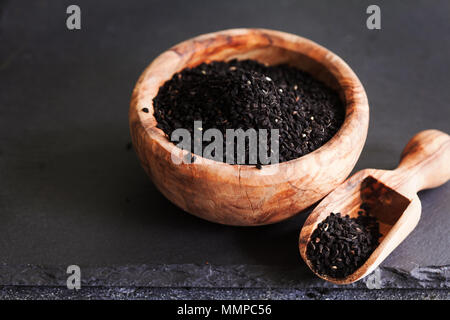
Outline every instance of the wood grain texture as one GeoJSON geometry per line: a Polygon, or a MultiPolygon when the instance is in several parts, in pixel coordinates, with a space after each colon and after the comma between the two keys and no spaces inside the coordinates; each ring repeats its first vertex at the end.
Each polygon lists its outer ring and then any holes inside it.
{"type": "Polygon", "coordinates": [[[420,219],[421,213],[421,203],[416,193],[424,189],[437,187],[447,182],[450,178],[450,136],[437,130],[426,130],[419,133],[412,138],[403,150],[398,168],[394,170],[386,170],[366,169],[358,172],[348,179],[322,200],[307,219],[301,231],[299,239],[299,248],[301,256],[308,266],[314,271],[306,253],[308,243],[313,232],[319,223],[329,216],[330,212],[338,212],[351,217],[357,217],[359,208],[363,201],[370,205],[372,214],[377,218],[382,235],[379,245],[366,262],[352,274],[343,279],[337,279],[322,275],[317,275],[328,281],[339,284],[346,284],[354,282],[371,273],[415,228],[420,219]]]}
{"type": "Polygon", "coordinates": [[[345,62],[327,49],[305,38],[281,32],[262,29],[233,29],[200,36],[178,44],[156,58],[140,77],[133,92],[129,112],[129,121],[133,144],[144,169],[160,191],[171,201],[184,210],[199,217],[222,224],[246,226],[270,224],[289,218],[321,199],[343,181],[352,170],[364,145],[368,129],[369,115],[368,101],[363,87],[355,74],[345,62]],[[322,147],[303,157],[276,165],[265,166],[261,171],[252,166],[234,165],[217,162],[197,156],[193,164],[174,164],[171,159],[171,153],[183,156],[180,149],[170,142],[162,130],[156,128],[152,102],[162,84],[174,74],[186,67],[193,67],[201,63],[216,60],[226,61],[234,58],[243,59],[250,58],[269,65],[286,63],[309,72],[314,76],[339,92],[341,98],[346,106],[346,117],[343,125],[334,137],[322,147]],[[149,113],[142,112],[142,108],[149,108],[149,113]]]}

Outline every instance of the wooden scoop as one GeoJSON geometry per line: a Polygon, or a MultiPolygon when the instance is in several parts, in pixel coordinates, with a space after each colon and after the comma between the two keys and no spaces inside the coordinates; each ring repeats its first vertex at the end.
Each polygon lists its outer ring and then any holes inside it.
{"type": "Polygon", "coordinates": [[[299,248],[302,258],[314,273],[312,265],[306,254],[307,245],[313,232],[321,221],[329,216],[331,212],[357,217],[360,206],[364,201],[371,207],[370,214],[376,217],[379,223],[381,236],[379,245],[364,264],[352,274],[344,278],[339,279],[315,273],[320,277],[328,281],[338,284],[346,284],[354,282],[369,274],[405,239],[418,223],[421,213],[421,204],[416,192],[420,190],[437,187],[447,182],[450,178],[450,136],[437,130],[427,130],[419,133],[412,138],[403,150],[398,168],[394,170],[386,170],[366,169],[358,172],[348,179],[320,202],[307,219],[301,231],[299,239],[299,248]]]}

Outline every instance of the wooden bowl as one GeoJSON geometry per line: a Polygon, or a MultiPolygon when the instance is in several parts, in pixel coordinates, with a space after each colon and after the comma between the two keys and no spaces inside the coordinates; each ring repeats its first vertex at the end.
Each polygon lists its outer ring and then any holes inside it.
{"type": "Polygon", "coordinates": [[[199,36],[176,45],[156,58],[141,75],[133,91],[129,113],[129,120],[133,144],[142,165],[159,190],[171,201],[185,211],[207,220],[223,224],[246,226],[271,224],[289,218],[318,201],[344,181],[354,167],[364,145],[368,129],[369,109],[365,91],[357,76],[343,60],[325,48],[307,39],[287,33],[262,29],[232,29],[199,36]],[[265,166],[260,171],[254,166],[225,164],[197,156],[193,164],[175,164],[172,160],[172,154],[183,156],[181,150],[168,140],[167,136],[156,125],[152,101],[162,84],[176,73],[187,67],[194,67],[201,63],[216,60],[226,61],[234,58],[241,59],[252,59],[271,65],[286,63],[308,72],[338,92],[346,107],[346,117],[342,126],[333,138],[317,150],[302,157],[283,163],[265,166]]]}

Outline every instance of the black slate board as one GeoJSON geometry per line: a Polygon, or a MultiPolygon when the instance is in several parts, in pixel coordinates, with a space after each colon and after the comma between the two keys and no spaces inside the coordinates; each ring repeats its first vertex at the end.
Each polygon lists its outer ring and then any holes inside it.
{"type": "MultiPolygon", "coordinates": [[[[367,142],[355,170],[369,167],[385,169],[395,168],[405,143],[417,132],[431,127],[450,133],[450,96],[448,71],[450,44],[449,1],[437,1],[431,6],[426,1],[402,2],[377,1],[382,10],[382,30],[370,31],[365,27],[367,1],[195,1],[94,1],[81,0],[76,3],[82,8],[82,31],[68,31],[65,26],[67,1],[0,2],[0,285],[65,285],[67,264],[81,265],[84,285],[107,285],[229,287],[303,287],[330,286],[312,275],[301,260],[297,248],[298,234],[307,212],[277,225],[254,228],[238,228],[216,225],[188,215],[167,201],[153,186],[141,168],[133,151],[127,149],[129,138],[127,115],[131,91],[141,71],[160,53],[174,44],[198,34],[236,27],[262,27],[276,29],[307,37],[327,47],[342,57],[359,76],[367,91],[371,108],[371,121],[367,142]]],[[[417,228],[384,263],[381,271],[383,287],[449,288],[450,245],[450,183],[439,188],[421,193],[423,216],[417,228]]],[[[365,287],[364,281],[349,287],[365,287]]]]}

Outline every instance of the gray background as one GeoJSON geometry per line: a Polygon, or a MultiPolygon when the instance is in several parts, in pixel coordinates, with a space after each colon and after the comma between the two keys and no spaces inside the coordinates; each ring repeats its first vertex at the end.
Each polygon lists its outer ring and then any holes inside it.
{"type": "MultiPolygon", "coordinates": [[[[130,142],[127,115],[131,91],[142,70],[160,53],[176,43],[199,34],[235,27],[263,27],[294,33],[314,40],[341,56],[359,76],[367,92],[371,109],[370,127],[366,145],[355,170],[369,167],[388,169],[396,167],[403,146],[418,131],[430,128],[450,132],[449,51],[450,53],[450,1],[376,1],[382,11],[382,30],[370,31],[366,27],[368,1],[99,1],[0,1],[0,285],[65,284],[65,266],[79,264],[89,277],[82,279],[86,285],[112,285],[226,287],[305,287],[330,286],[313,276],[299,257],[297,246],[298,235],[307,213],[275,225],[255,228],[239,228],[216,225],[191,216],[174,206],[158,192],[141,169],[134,151],[125,147],[130,142]],[[65,26],[66,7],[74,2],[82,8],[82,31],[68,31],[65,26]]],[[[450,245],[450,184],[420,194],[424,214],[417,228],[383,264],[384,287],[449,287],[450,245]]]]}

